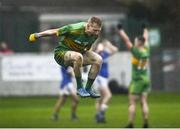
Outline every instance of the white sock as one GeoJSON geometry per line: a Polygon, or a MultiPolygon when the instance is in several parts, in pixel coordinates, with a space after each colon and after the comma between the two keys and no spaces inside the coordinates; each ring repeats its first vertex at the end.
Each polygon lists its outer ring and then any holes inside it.
{"type": "Polygon", "coordinates": [[[108,107],[106,104],[101,104],[100,110],[104,112],[104,110],[105,112],[108,107]]]}

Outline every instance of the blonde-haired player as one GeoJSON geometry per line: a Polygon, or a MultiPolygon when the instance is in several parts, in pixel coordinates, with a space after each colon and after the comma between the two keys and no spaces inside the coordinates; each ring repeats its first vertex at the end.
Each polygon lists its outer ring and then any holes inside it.
{"type": "Polygon", "coordinates": [[[87,97],[91,96],[92,98],[96,98],[100,96],[98,95],[93,92],[92,93],[91,87],[101,67],[102,62],[102,58],[96,53],[90,50],[91,47],[94,43],[98,37],[101,31],[102,26],[102,22],[100,18],[94,16],[89,18],[87,22],[81,22],[64,26],[60,28],[48,30],[42,32],[30,34],[29,41],[34,41],[39,38],[47,36],[57,35],[59,38],[59,44],[54,50],[54,57],[57,63],[63,67],[73,66],[74,71],[77,84],[77,93],[82,97],[87,97]],[[82,83],[82,78],[81,69],[83,65],[91,65],[91,69],[90,69],[87,82],[85,88],[84,87],[82,83]]]}

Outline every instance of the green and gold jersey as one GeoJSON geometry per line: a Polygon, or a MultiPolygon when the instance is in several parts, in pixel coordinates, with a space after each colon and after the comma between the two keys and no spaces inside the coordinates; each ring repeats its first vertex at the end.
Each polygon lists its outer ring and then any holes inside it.
{"type": "Polygon", "coordinates": [[[59,38],[59,46],[54,49],[57,50],[58,50],[58,48],[62,47],[68,50],[70,50],[80,52],[82,53],[90,49],[92,45],[96,40],[99,37],[95,36],[88,36],[85,32],[85,28],[86,22],[79,22],[81,23],[72,24],[61,27],[58,32],[57,35],[59,38]]]}
{"type": "Polygon", "coordinates": [[[148,60],[150,55],[150,53],[149,46],[145,46],[144,48],[140,49],[139,49],[134,46],[131,49],[132,57],[131,61],[132,65],[132,79],[141,79],[148,76],[147,69],[148,60]]]}

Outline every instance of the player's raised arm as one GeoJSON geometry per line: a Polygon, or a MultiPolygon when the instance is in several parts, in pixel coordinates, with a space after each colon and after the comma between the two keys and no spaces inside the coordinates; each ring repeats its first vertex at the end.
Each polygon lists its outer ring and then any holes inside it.
{"type": "Polygon", "coordinates": [[[133,47],[133,45],[128,36],[123,29],[121,24],[118,24],[117,28],[118,26],[118,32],[120,36],[124,42],[126,46],[129,50],[133,47]]]}
{"type": "Polygon", "coordinates": [[[105,47],[110,54],[111,55],[116,54],[114,53],[118,52],[118,48],[111,43],[110,41],[106,40],[104,42],[106,47],[105,47]]]}
{"type": "Polygon", "coordinates": [[[144,39],[145,37],[145,41],[146,45],[148,42],[148,38],[149,34],[148,36],[148,30],[146,24],[142,24],[143,34],[144,39]]]}
{"type": "Polygon", "coordinates": [[[72,67],[70,65],[67,69],[67,72],[73,77],[75,77],[74,71],[72,67]]]}
{"type": "Polygon", "coordinates": [[[51,29],[49,30],[43,31],[38,33],[34,33],[29,36],[29,41],[31,41],[32,42],[41,37],[43,37],[55,35],[58,33],[58,29],[51,29]]]}

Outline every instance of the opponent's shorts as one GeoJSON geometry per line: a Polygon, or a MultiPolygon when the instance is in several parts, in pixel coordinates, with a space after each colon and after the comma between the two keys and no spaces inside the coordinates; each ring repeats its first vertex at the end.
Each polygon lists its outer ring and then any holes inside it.
{"type": "Polygon", "coordinates": [[[60,88],[59,93],[61,96],[65,95],[69,95],[76,94],[76,89],[73,84],[74,83],[69,83],[62,88],[60,88]]]}
{"type": "Polygon", "coordinates": [[[102,88],[100,87],[104,88],[102,87],[108,87],[108,78],[103,77],[98,75],[96,78],[95,82],[94,83],[94,88],[97,89],[102,88]]]}
{"type": "Polygon", "coordinates": [[[133,79],[130,84],[129,89],[129,93],[134,94],[141,94],[150,92],[150,80],[147,78],[143,78],[145,79],[133,79]]]}

